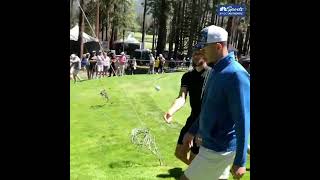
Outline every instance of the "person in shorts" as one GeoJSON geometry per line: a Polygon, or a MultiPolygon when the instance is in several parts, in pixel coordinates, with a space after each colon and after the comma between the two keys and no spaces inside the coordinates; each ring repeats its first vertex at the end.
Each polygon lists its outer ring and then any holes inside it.
{"type": "Polygon", "coordinates": [[[198,152],[200,148],[196,146],[192,146],[191,149],[187,146],[183,146],[183,138],[185,134],[189,129],[194,122],[198,117],[200,112],[201,106],[201,96],[203,84],[205,79],[206,75],[210,69],[205,62],[204,57],[200,52],[195,52],[193,60],[193,70],[187,72],[182,76],[181,81],[180,91],[178,97],[174,101],[170,108],[164,115],[164,120],[168,123],[172,123],[174,113],[183,107],[186,101],[187,96],[189,95],[190,101],[191,113],[186,122],[185,126],[181,129],[176,148],[175,152],[175,156],[179,159],[185,163],[189,165],[198,152]],[[188,152],[191,151],[189,158],[188,156],[188,152]]]}
{"type": "Polygon", "coordinates": [[[96,66],[97,60],[96,51],[92,51],[89,59],[89,64],[90,62],[89,67],[89,69],[90,79],[94,79],[94,75],[96,71],[96,66]]]}
{"type": "Polygon", "coordinates": [[[104,52],[103,54],[104,58],[103,65],[103,77],[107,76],[108,74],[108,73],[110,66],[110,57],[106,55],[108,54],[104,52]]]}
{"type": "Polygon", "coordinates": [[[97,65],[97,77],[100,78],[102,77],[102,74],[104,70],[103,71],[104,65],[104,58],[101,51],[99,51],[97,57],[97,62],[96,67],[97,65]]]}

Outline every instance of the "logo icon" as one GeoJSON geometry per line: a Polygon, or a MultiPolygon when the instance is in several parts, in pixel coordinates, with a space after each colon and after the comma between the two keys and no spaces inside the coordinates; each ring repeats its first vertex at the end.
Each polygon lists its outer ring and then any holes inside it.
{"type": "Polygon", "coordinates": [[[220,7],[220,11],[227,11],[227,8],[225,7],[220,7]]]}
{"type": "Polygon", "coordinates": [[[246,8],[246,6],[244,5],[232,5],[228,4],[226,5],[222,5],[218,6],[217,11],[217,15],[220,16],[243,16],[241,17],[245,16],[246,8]]]}

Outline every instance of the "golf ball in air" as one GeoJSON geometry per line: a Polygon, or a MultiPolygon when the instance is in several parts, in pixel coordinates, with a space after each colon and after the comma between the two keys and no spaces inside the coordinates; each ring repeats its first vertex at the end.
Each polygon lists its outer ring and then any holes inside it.
{"type": "Polygon", "coordinates": [[[158,85],[156,85],[155,88],[157,91],[160,91],[160,86],[158,85]]]}

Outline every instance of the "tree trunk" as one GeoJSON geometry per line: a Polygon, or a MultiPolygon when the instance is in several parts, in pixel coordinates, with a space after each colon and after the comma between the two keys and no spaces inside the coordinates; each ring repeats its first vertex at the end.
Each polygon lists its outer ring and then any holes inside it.
{"type": "Polygon", "coordinates": [[[70,20],[71,18],[70,28],[72,28],[74,20],[73,22],[73,1],[75,0],[70,0],[70,8],[71,6],[70,11],[70,18],[71,16],[70,20]]]}
{"type": "Polygon", "coordinates": [[[178,15],[177,16],[178,12],[178,4],[176,1],[173,5],[174,12],[173,15],[171,24],[169,40],[169,60],[172,57],[173,45],[176,35],[177,23],[178,25],[177,21],[178,15]]]}
{"type": "Polygon", "coordinates": [[[195,33],[193,41],[194,41],[196,37],[197,40],[200,35],[200,33],[197,33],[201,31],[202,27],[203,16],[204,12],[203,14],[202,0],[198,0],[198,4],[195,6],[193,7],[200,7],[196,12],[196,17],[198,17],[198,21],[195,22],[197,22],[196,31],[193,32],[195,33]]]}
{"type": "Polygon", "coordinates": [[[105,29],[106,29],[105,41],[107,41],[107,45],[106,46],[108,47],[106,47],[109,51],[110,49],[110,39],[111,35],[110,34],[110,26],[111,28],[110,24],[110,20],[109,11],[107,8],[106,19],[106,25],[105,29]]]}
{"type": "MultiPolygon", "coordinates": [[[[155,49],[157,49],[158,37],[158,30],[156,29],[155,43],[155,49]]],[[[156,54],[157,54],[157,53],[156,52],[156,54]]]]}
{"type": "Polygon", "coordinates": [[[236,30],[236,33],[234,35],[234,40],[233,38],[234,46],[235,47],[237,47],[238,39],[239,39],[239,35],[240,35],[238,30],[236,30]]]}
{"type": "Polygon", "coordinates": [[[109,50],[110,49],[109,46],[109,41],[110,43],[109,38],[111,36],[108,35],[109,31],[109,23],[108,12],[106,16],[105,32],[105,39],[103,40],[107,41],[106,47],[107,46],[106,48],[109,50]]]}
{"type": "Polygon", "coordinates": [[[156,29],[155,18],[153,18],[153,36],[152,40],[153,38],[152,43],[152,54],[155,55],[154,51],[155,37],[156,29]]]}
{"type": "Polygon", "coordinates": [[[213,8],[211,16],[211,23],[210,24],[212,25],[216,25],[216,16],[217,18],[216,13],[216,7],[215,7],[218,2],[216,1],[218,0],[212,0],[212,6],[213,8]]]}
{"type": "Polygon", "coordinates": [[[243,43],[244,33],[242,32],[240,32],[237,46],[238,52],[238,54],[242,54],[243,53],[242,48],[243,50],[243,43]]]}
{"type": "Polygon", "coordinates": [[[103,27],[101,23],[101,41],[103,41],[104,37],[104,25],[103,27]]]}
{"type": "Polygon", "coordinates": [[[114,35],[114,27],[112,24],[111,34],[109,43],[109,47],[112,49],[113,49],[114,35]]]}
{"type": "Polygon", "coordinates": [[[97,0],[96,9],[97,9],[96,12],[96,26],[95,31],[96,29],[95,35],[96,33],[96,37],[99,41],[100,38],[99,37],[99,21],[100,23],[99,18],[100,15],[99,10],[99,0],[97,0]]]}
{"type": "Polygon", "coordinates": [[[233,42],[235,48],[236,46],[238,37],[238,33],[240,25],[240,17],[235,17],[234,20],[234,24],[232,36],[233,36],[233,42]]]}
{"type": "Polygon", "coordinates": [[[145,45],[144,39],[145,37],[145,19],[147,8],[147,0],[145,0],[144,5],[143,21],[142,34],[142,39],[143,49],[145,49],[144,45],[145,45]]]}
{"type": "Polygon", "coordinates": [[[214,20],[214,25],[217,25],[218,23],[218,15],[215,15],[214,20]]]}
{"type": "Polygon", "coordinates": [[[248,25],[246,34],[244,46],[243,50],[243,54],[245,54],[246,56],[248,49],[248,45],[249,45],[248,41],[249,43],[250,31],[250,26],[248,25]]]}
{"type": "Polygon", "coordinates": [[[112,40],[117,41],[118,39],[118,28],[115,28],[114,31],[114,39],[112,40]]]}
{"type": "Polygon", "coordinates": [[[171,31],[169,35],[169,44],[168,55],[169,60],[170,59],[172,55],[173,46],[173,42],[174,30],[172,29],[174,29],[171,25],[171,30],[169,31],[171,31]]]}
{"type": "Polygon", "coordinates": [[[177,57],[178,48],[180,47],[179,41],[179,37],[181,33],[181,1],[178,2],[177,17],[177,22],[176,24],[178,25],[175,30],[175,41],[174,56],[173,54],[175,60],[177,57]]]}
{"type": "Polygon", "coordinates": [[[236,20],[237,22],[237,17],[234,17],[233,20],[233,24],[231,30],[231,35],[230,33],[231,39],[230,40],[232,45],[235,47],[235,38],[236,40],[235,29],[237,28],[237,24],[236,20]]]}
{"type": "Polygon", "coordinates": [[[219,21],[220,19],[218,15],[216,15],[216,26],[220,25],[219,24],[219,21]]]}
{"type": "MultiPolygon", "coordinates": [[[[191,24],[189,28],[190,36],[189,34],[188,49],[187,56],[190,57],[191,57],[192,53],[192,49],[193,45],[194,35],[195,33],[193,29],[195,28],[193,27],[197,27],[197,22],[196,24],[197,18],[195,9],[197,8],[192,8],[191,17],[192,17],[191,24]]],[[[196,7],[196,0],[192,0],[192,7],[196,7]]]]}
{"type": "Polygon", "coordinates": [[[204,21],[202,25],[202,29],[203,28],[206,26],[207,26],[209,11],[209,0],[207,0],[205,6],[205,14],[204,21]]]}
{"type": "Polygon", "coordinates": [[[203,4],[202,6],[203,1],[201,0],[199,0],[199,2],[198,6],[200,7],[199,10],[198,15],[200,19],[199,20],[199,28],[197,32],[201,32],[199,31],[201,30],[203,26],[202,25],[204,21],[205,13],[206,13],[205,10],[203,12],[203,4]]]}
{"type": "Polygon", "coordinates": [[[228,18],[226,30],[228,33],[228,43],[231,43],[230,39],[231,37],[231,32],[232,28],[231,30],[233,23],[232,25],[233,19],[232,15],[231,17],[228,18]]]}
{"type": "MultiPolygon", "coordinates": [[[[235,26],[235,19],[237,19],[233,17],[229,17],[227,26],[226,30],[227,30],[229,36],[228,37],[228,43],[231,44],[233,43],[234,34],[233,34],[235,26]]],[[[232,4],[236,4],[236,0],[231,0],[230,4],[231,3],[232,4]]]]}
{"type": "MultiPolygon", "coordinates": [[[[110,40],[110,44],[109,44],[111,49],[114,49],[114,45],[113,47],[114,42],[116,39],[115,37],[117,33],[116,31],[115,24],[116,23],[114,18],[112,18],[111,33],[110,40]]],[[[115,4],[117,3],[113,4],[113,11],[116,12],[117,10],[117,4],[115,4]]]]}
{"type": "Polygon", "coordinates": [[[167,11],[168,11],[166,7],[167,7],[166,2],[166,0],[161,0],[161,4],[160,11],[161,11],[159,19],[159,24],[158,33],[159,33],[157,45],[157,55],[162,54],[164,51],[166,44],[166,38],[167,30],[166,26],[167,18],[167,11]]]}
{"type": "Polygon", "coordinates": [[[199,32],[206,26],[208,13],[209,4],[209,0],[204,1],[207,3],[203,4],[205,2],[203,1],[199,2],[201,3],[200,5],[201,9],[203,9],[200,14],[202,15],[201,20],[200,26],[200,30],[197,32],[199,32]]]}
{"type": "Polygon", "coordinates": [[[220,27],[224,28],[223,27],[224,21],[224,16],[221,16],[221,22],[220,27]]]}
{"type": "Polygon", "coordinates": [[[125,46],[124,40],[125,38],[125,31],[123,28],[122,33],[122,40],[123,38],[122,43],[122,52],[126,51],[124,50],[125,46]]]}
{"type": "MultiPolygon", "coordinates": [[[[80,57],[81,59],[83,52],[83,40],[84,24],[84,15],[80,8],[79,9],[80,13],[79,20],[79,35],[78,37],[79,49],[80,47],[78,57],[80,57]]],[[[84,0],[80,0],[80,5],[82,9],[84,2],[84,0]]]]}
{"type": "Polygon", "coordinates": [[[186,28],[183,28],[185,21],[184,15],[185,13],[185,1],[187,0],[182,0],[182,14],[180,20],[181,18],[180,25],[181,30],[180,28],[179,39],[179,50],[182,54],[184,51],[184,34],[183,36],[184,30],[186,28]]]}
{"type": "Polygon", "coordinates": [[[100,15],[101,16],[100,19],[100,31],[101,37],[100,35],[101,39],[99,40],[103,41],[104,37],[104,28],[103,24],[104,26],[103,22],[104,18],[101,12],[100,15]]]}

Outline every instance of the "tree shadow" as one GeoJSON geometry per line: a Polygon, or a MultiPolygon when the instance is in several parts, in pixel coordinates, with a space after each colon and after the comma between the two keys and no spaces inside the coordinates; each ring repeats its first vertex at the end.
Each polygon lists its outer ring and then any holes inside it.
{"type": "Polygon", "coordinates": [[[168,174],[159,174],[155,177],[164,178],[172,178],[172,177],[176,179],[177,180],[178,180],[183,173],[182,168],[172,168],[174,169],[169,169],[168,172],[168,174]]]}

